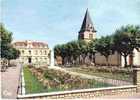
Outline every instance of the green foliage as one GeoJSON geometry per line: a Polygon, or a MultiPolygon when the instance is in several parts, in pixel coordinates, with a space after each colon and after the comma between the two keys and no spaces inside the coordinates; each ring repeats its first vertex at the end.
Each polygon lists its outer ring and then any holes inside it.
{"type": "Polygon", "coordinates": [[[91,55],[94,55],[96,51],[95,50],[93,44],[94,46],[94,42],[88,43],[86,43],[86,42],[82,40],[77,40],[79,41],[72,41],[65,44],[60,45],[56,45],[54,48],[54,53],[55,57],[57,56],[61,56],[63,60],[63,64],[68,64],[66,63],[71,64],[73,65],[78,64],[81,62],[76,59],[80,59],[80,56],[83,56],[83,61],[85,56],[86,57],[89,52],[91,55]]]}
{"type": "Polygon", "coordinates": [[[95,45],[95,50],[96,50],[106,57],[106,61],[108,62],[108,58],[110,54],[111,55],[113,52],[113,46],[112,37],[110,36],[105,36],[107,37],[102,37],[99,39],[97,41],[95,45]]]}
{"type": "Polygon", "coordinates": [[[113,39],[114,41],[114,46],[115,50],[121,54],[123,57],[124,55],[125,65],[126,67],[127,65],[127,59],[126,59],[128,55],[132,55],[133,57],[133,51],[134,49],[138,49],[140,46],[140,40],[139,42],[140,38],[140,26],[126,25],[128,26],[123,27],[125,26],[123,26],[119,29],[115,31],[113,39]]]}
{"type": "Polygon", "coordinates": [[[135,25],[126,25],[128,26],[123,26],[118,30],[116,30],[120,33],[124,33],[125,34],[126,33],[129,37],[131,41],[131,42],[135,48],[139,48],[140,46],[140,26],[138,25],[133,26],[135,25]]]}
{"type": "Polygon", "coordinates": [[[1,40],[1,57],[4,58],[9,59],[7,60],[16,59],[18,56],[19,58],[20,52],[19,51],[12,47],[11,43],[12,39],[12,33],[5,29],[4,25],[2,24],[0,24],[0,28],[1,40]]]}

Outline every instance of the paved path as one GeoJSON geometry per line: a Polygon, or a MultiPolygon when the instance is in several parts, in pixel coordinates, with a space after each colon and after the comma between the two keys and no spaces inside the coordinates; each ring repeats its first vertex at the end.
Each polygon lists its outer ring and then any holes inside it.
{"type": "Polygon", "coordinates": [[[17,91],[19,82],[20,70],[21,66],[18,64],[17,66],[9,67],[5,72],[1,72],[1,80],[2,80],[1,85],[2,93],[1,91],[2,95],[2,98],[11,99],[16,99],[17,95],[17,91]]]}
{"type": "Polygon", "coordinates": [[[51,68],[64,71],[70,74],[82,77],[83,78],[90,79],[94,79],[100,82],[106,83],[118,86],[125,85],[132,85],[132,83],[124,81],[112,79],[105,78],[97,76],[90,75],[77,72],[69,71],[67,69],[61,68],[57,66],[52,66],[54,67],[48,67],[51,68]]]}
{"type": "Polygon", "coordinates": [[[110,100],[114,100],[112,99],[121,100],[119,99],[124,100],[122,99],[127,100],[136,100],[134,99],[139,100],[140,100],[140,93],[136,93],[132,94],[120,95],[119,96],[117,95],[107,96],[100,97],[97,99],[110,100]]]}

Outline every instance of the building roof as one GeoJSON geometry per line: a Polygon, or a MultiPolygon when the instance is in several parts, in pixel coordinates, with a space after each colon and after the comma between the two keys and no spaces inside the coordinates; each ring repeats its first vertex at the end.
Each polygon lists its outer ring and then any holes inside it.
{"type": "Polygon", "coordinates": [[[39,48],[42,47],[40,48],[44,47],[48,47],[48,44],[46,43],[35,41],[31,41],[27,40],[25,41],[18,41],[13,43],[14,46],[23,47],[28,47],[29,46],[35,48],[39,48]]]}
{"type": "Polygon", "coordinates": [[[86,31],[88,31],[93,30],[91,31],[96,32],[96,30],[95,30],[91,19],[89,13],[88,9],[87,9],[85,14],[83,22],[80,30],[79,33],[86,31]]]}
{"type": "Polygon", "coordinates": [[[16,46],[27,46],[27,42],[18,41],[19,42],[12,43],[16,46]]]}

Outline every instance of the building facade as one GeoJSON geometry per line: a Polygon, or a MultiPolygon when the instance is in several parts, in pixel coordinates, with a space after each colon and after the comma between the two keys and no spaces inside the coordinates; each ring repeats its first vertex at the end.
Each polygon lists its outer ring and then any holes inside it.
{"type": "Polygon", "coordinates": [[[27,40],[25,41],[18,41],[13,43],[13,46],[20,51],[20,56],[18,60],[20,63],[27,64],[31,64],[46,65],[50,65],[50,50],[47,43],[40,42],[27,40]]]}

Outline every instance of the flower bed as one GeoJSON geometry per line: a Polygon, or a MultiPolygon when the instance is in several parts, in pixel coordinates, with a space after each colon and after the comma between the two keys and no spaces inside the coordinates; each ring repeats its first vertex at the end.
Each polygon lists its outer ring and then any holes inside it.
{"type": "Polygon", "coordinates": [[[77,67],[74,67],[70,68],[64,68],[70,71],[72,71],[86,74],[91,75],[102,77],[107,78],[113,79],[126,81],[130,82],[134,81],[132,80],[133,78],[133,71],[130,67],[130,70],[129,68],[125,68],[113,67],[112,68],[106,67],[79,67],[75,68],[77,67]]]}
{"type": "Polygon", "coordinates": [[[98,82],[92,79],[93,80],[89,79],[84,79],[77,76],[70,75],[69,73],[63,72],[59,70],[50,69],[46,68],[39,68],[31,67],[29,68],[28,66],[28,68],[33,76],[35,76],[39,82],[39,84],[40,82],[45,89],[46,89],[45,92],[59,91],[70,90],[80,89],[95,88],[104,87],[111,86],[111,85],[104,83],[98,82]]]}

